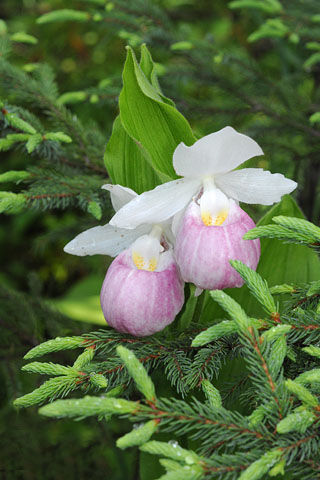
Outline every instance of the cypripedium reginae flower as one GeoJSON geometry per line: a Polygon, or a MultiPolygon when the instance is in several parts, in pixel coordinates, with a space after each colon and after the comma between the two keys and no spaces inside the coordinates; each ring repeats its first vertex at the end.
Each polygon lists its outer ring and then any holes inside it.
{"type": "Polygon", "coordinates": [[[252,220],[238,205],[239,201],[252,204],[270,205],[280,200],[282,195],[289,193],[297,187],[296,182],[286,178],[281,174],[272,174],[259,168],[247,168],[240,170],[233,170],[245,161],[255,156],[263,155],[262,149],[253,139],[237,132],[231,127],[226,127],[221,130],[206,136],[197,141],[190,148],[180,142],[173,155],[173,163],[176,173],[184,177],[159,186],[138,196],[117,212],[110,222],[114,226],[132,228],[141,223],[146,223],[150,221],[162,222],[174,215],[173,228],[176,238],[175,255],[184,280],[192,282],[200,289],[212,289],[242,286],[243,282],[240,276],[230,267],[229,260],[234,259],[241,260],[251,268],[256,269],[260,254],[260,240],[245,241],[241,238],[247,231],[255,226],[252,220]]]}
{"type": "MultiPolygon", "coordinates": [[[[171,243],[173,238],[169,222],[159,224],[143,224],[129,230],[115,227],[109,224],[92,228],[80,234],[65,246],[65,252],[81,256],[98,254],[116,256],[109,268],[102,286],[100,297],[103,313],[108,324],[120,332],[129,333],[136,336],[147,336],[159,331],[172,322],[177,314],[181,310],[184,300],[184,284],[173,256],[171,243]]],[[[135,192],[119,185],[107,185],[101,187],[110,191],[112,204],[116,211],[137,196],[135,192]]]]}

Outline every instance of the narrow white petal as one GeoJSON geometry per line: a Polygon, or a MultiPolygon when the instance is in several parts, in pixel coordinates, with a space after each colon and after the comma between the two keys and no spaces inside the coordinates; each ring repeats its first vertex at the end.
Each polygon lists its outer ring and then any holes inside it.
{"type": "Polygon", "coordinates": [[[297,187],[297,183],[289,179],[278,173],[274,174],[262,169],[253,168],[249,168],[217,175],[214,179],[216,185],[228,196],[238,201],[250,204],[257,204],[270,205],[280,201],[282,196],[291,192],[297,187]]]}
{"type": "Polygon", "coordinates": [[[150,232],[150,225],[142,225],[132,230],[122,229],[106,224],[108,225],[94,227],[83,232],[77,236],[64,247],[64,251],[67,253],[80,256],[100,254],[103,255],[115,256],[128,247],[140,236],[150,232]]]}
{"type": "Polygon", "coordinates": [[[205,176],[232,170],[247,160],[255,156],[263,155],[263,151],[255,141],[246,135],[238,133],[231,127],[225,127],[219,131],[208,135],[196,141],[192,146],[188,147],[183,143],[179,144],[173,154],[173,162],[174,168],[177,174],[186,177],[205,176]]]}
{"type": "Polygon", "coordinates": [[[123,206],[127,203],[131,201],[138,194],[131,189],[120,185],[105,184],[101,188],[109,191],[111,195],[111,200],[114,210],[117,211],[123,206]]]}
{"type": "Polygon", "coordinates": [[[186,205],[190,201],[192,197],[201,187],[201,181],[198,179],[179,179],[157,186],[154,190],[148,191],[136,197],[129,203],[119,210],[111,220],[110,224],[123,228],[132,228],[144,223],[155,224],[163,222],[174,215],[186,205]]]}

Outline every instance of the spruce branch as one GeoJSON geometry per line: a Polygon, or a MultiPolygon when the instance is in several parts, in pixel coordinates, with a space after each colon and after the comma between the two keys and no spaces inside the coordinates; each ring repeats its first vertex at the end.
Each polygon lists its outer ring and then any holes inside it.
{"type": "Polygon", "coordinates": [[[275,463],[279,461],[283,454],[280,449],[274,449],[265,453],[261,458],[257,460],[253,463],[240,475],[239,480],[258,480],[266,473],[275,465],[275,463]]]}
{"type": "Polygon", "coordinates": [[[292,325],[284,324],[279,324],[273,327],[272,327],[264,332],[261,337],[262,340],[271,341],[273,341],[277,339],[282,337],[287,333],[292,330],[292,325]]]}
{"type": "Polygon", "coordinates": [[[242,262],[237,260],[230,261],[230,263],[235,270],[239,273],[245,282],[251,292],[263,307],[266,312],[270,315],[275,315],[277,308],[275,304],[274,300],[271,294],[266,281],[262,279],[260,275],[256,272],[248,267],[242,262]]]}
{"type": "Polygon", "coordinates": [[[284,335],[282,335],[275,340],[272,345],[270,349],[270,353],[269,354],[268,359],[270,366],[270,373],[273,378],[277,378],[283,365],[286,356],[287,350],[287,344],[286,339],[284,335]]]}
{"type": "Polygon", "coordinates": [[[76,336],[72,337],[66,337],[62,338],[58,337],[56,339],[50,340],[39,345],[31,349],[23,358],[27,360],[39,357],[45,355],[49,353],[55,352],[63,350],[79,348],[84,346],[85,342],[84,338],[80,336],[76,336]]]}
{"type": "Polygon", "coordinates": [[[310,355],[315,356],[315,357],[320,358],[320,348],[312,345],[310,345],[310,346],[302,348],[302,350],[310,355]]]}
{"type": "Polygon", "coordinates": [[[82,419],[91,416],[99,416],[109,414],[132,414],[142,408],[138,402],[129,401],[119,398],[94,397],[86,396],[84,398],[73,400],[59,400],[40,408],[39,413],[46,416],[53,417],[57,417],[61,418],[65,417],[82,419]]]}
{"type": "Polygon", "coordinates": [[[208,401],[211,406],[215,408],[219,408],[222,407],[222,401],[221,396],[217,388],[214,387],[211,383],[211,382],[206,379],[204,379],[201,384],[204,392],[208,401]]]}
{"type": "Polygon", "coordinates": [[[187,465],[198,464],[201,462],[201,458],[195,452],[185,449],[181,447],[175,443],[171,443],[155,441],[150,441],[141,446],[139,450],[149,453],[163,456],[169,458],[173,460],[185,462],[187,465]]]}
{"type": "Polygon", "coordinates": [[[238,327],[235,321],[231,320],[227,320],[219,323],[208,328],[199,334],[193,339],[192,344],[193,347],[200,347],[207,344],[214,340],[216,340],[224,336],[227,336],[235,333],[238,331],[238,327]]]}
{"type": "Polygon", "coordinates": [[[122,346],[117,346],[117,352],[120,357],[123,361],[127,368],[129,373],[132,377],[136,383],[137,387],[146,398],[146,399],[150,401],[154,401],[155,397],[155,388],[153,383],[151,379],[143,366],[131,351],[122,346]]]}
{"type": "Polygon", "coordinates": [[[245,348],[244,357],[251,372],[251,378],[254,384],[259,390],[266,404],[269,402],[271,396],[277,409],[277,413],[280,419],[283,417],[284,399],[280,397],[280,385],[277,381],[278,373],[282,365],[285,355],[285,349],[280,336],[276,341],[272,352],[268,355],[269,345],[261,340],[256,330],[251,327],[246,331],[242,331],[242,341],[245,348]]]}
{"type": "Polygon", "coordinates": [[[84,351],[78,356],[73,365],[73,368],[77,369],[81,369],[87,365],[93,360],[95,352],[95,348],[94,346],[90,346],[90,347],[84,349],[84,351]]]}
{"type": "Polygon", "coordinates": [[[79,381],[77,372],[73,373],[69,372],[68,375],[60,376],[48,380],[34,391],[19,398],[14,401],[14,405],[17,407],[29,407],[34,405],[43,403],[46,399],[54,399],[58,397],[63,397],[67,395],[72,391],[78,388],[79,381]]]}
{"type": "Polygon", "coordinates": [[[60,9],[44,14],[37,19],[37,23],[41,25],[47,23],[63,21],[73,21],[84,22],[88,21],[90,17],[89,13],[77,10],[67,9],[60,9]]]}
{"type": "Polygon", "coordinates": [[[57,376],[62,375],[68,375],[76,372],[72,367],[68,367],[61,365],[52,363],[44,362],[32,362],[22,367],[22,370],[26,371],[30,373],[37,373],[41,374],[57,376]]]}
{"type": "Polygon", "coordinates": [[[293,217],[277,216],[273,217],[273,221],[277,224],[290,229],[299,233],[303,231],[304,233],[314,240],[314,242],[320,241],[320,228],[315,225],[309,221],[293,217]]]}
{"type": "Polygon", "coordinates": [[[145,444],[156,431],[157,431],[159,422],[158,420],[150,420],[144,424],[138,425],[132,429],[133,430],[117,440],[116,444],[118,448],[125,449],[129,447],[135,446],[139,446],[145,444]]]}
{"type": "Polygon", "coordinates": [[[320,229],[307,220],[291,217],[278,216],[273,218],[273,220],[277,225],[268,225],[256,227],[245,234],[243,238],[249,240],[260,238],[275,238],[280,239],[287,243],[295,243],[304,244],[317,250],[320,244],[320,229]]]}
{"type": "Polygon", "coordinates": [[[285,434],[293,432],[305,433],[305,432],[317,419],[316,415],[309,410],[305,408],[300,408],[295,412],[290,414],[280,421],[277,426],[277,432],[280,434],[285,434]]]}
{"type": "Polygon", "coordinates": [[[210,292],[211,297],[227,312],[236,323],[239,330],[241,331],[245,331],[249,328],[250,324],[249,319],[246,314],[242,308],[237,302],[224,292],[220,290],[214,290],[210,292]]]}
{"type": "Polygon", "coordinates": [[[105,377],[104,375],[97,373],[92,372],[89,376],[89,381],[92,386],[96,389],[98,389],[98,390],[102,388],[105,389],[108,387],[108,381],[105,377]]]}
{"type": "Polygon", "coordinates": [[[301,384],[301,385],[308,384],[308,383],[313,384],[320,383],[320,369],[314,369],[301,373],[297,378],[296,376],[295,382],[301,384]]]}
{"type": "Polygon", "coordinates": [[[288,379],[285,383],[285,384],[289,391],[297,396],[300,400],[303,403],[307,406],[312,407],[317,407],[319,404],[318,399],[308,391],[305,387],[300,384],[288,379]]]}
{"type": "MultiPolygon", "coordinates": [[[[219,323],[208,328],[196,336],[193,341],[192,344],[193,347],[198,347],[203,346],[213,341],[233,334],[238,332],[239,328],[237,322],[233,320],[227,320],[219,323]]],[[[248,319],[249,325],[253,326],[257,328],[265,326],[263,320],[252,319],[248,319]]]]}

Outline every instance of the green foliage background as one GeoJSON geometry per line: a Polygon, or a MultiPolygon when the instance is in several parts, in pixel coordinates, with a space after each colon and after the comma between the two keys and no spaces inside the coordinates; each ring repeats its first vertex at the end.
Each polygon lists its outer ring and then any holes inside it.
{"type": "MultiPolygon", "coordinates": [[[[123,452],[115,448],[115,439],[127,431],[125,422],[112,421],[111,425],[92,420],[80,423],[48,421],[38,417],[36,410],[17,413],[12,406],[12,400],[35,387],[40,380],[20,372],[23,354],[41,341],[59,336],[80,334],[89,331],[89,322],[104,324],[100,311],[97,295],[110,258],[80,258],[63,254],[63,246],[78,233],[100,221],[105,224],[112,214],[109,196],[98,188],[108,179],[103,159],[105,148],[112,132],[112,125],[118,113],[118,99],[122,86],[122,71],[126,56],[125,46],[130,45],[138,53],[141,44],[146,43],[153,56],[163,95],[171,98],[199,137],[229,125],[254,137],[262,146],[266,155],[253,165],[282,173],[300,182],[296,198],[308,220],[317,222],[319,215],[319,137],[320,104],[319,93],[320,9],[317,1],[288,0],[281,2],[282,8],[277,7],[278,2],[236,2],[200,0],[117,1],[5,0],[1,4],[4,23],[0,23],[1,55],[3,60],[10,42],[12,50],[7,60],[0,62],[0,99],[30,110],[37,120],[18,110],[11,109],[34,126],[39,120],[41,133],[62,131],[73,138],[72,144],[51,141],[30,147],[25,142],[1,153],[3,171],[31,169],[32,178],[16,184],[7,178],[1,179],[4,191],[24,194],[27,207],[18,214],[2,216],[0,237],[1,285],[0,353],[2,358],[0,370],[1,385],[0,444],[1,474],[5,479],[62,478],[138,478],[139,460],[136,451],[123,452]],[[71,9],[89,13],[90,19],[83,21],[68,20],[45,23],[36,21],[40,16],[59,9],[71,9]],[[58,92],[46,69],[38,76],[35,90],[17,75],[17,71],[36,79],[38,63],[46,63],[55,74],[58,92]],[[68,110],[58,117],[57,104],[66,106],[68,110]],[[71,129],[75,115],[79,122],[74,133],[71,129]],[[80,186],[85,189],[85,195],[78,197],[80,186]]],[[[16,131],[2,111],[1,117],[2,139],[16,131]]],[[[257,222],[266,212],[267,208],[249,206],[248,211],[257,222]]],[[[203,306],[208,315],[218,315],[206,297],[203,306]]],[[[155,175],[149,188],[165,179],[155,175]]],[[[120,147],[109,142],[107,149],[117,152],[120,147]]],[[[57,362],[69,363],[67,352],[57,362]]],[[[308,264],[306,255],[301,253],[299,262],[308,264]]],[[[136,152],[131,144],[126,144],[133,156],[136,152]]],[[[308,280],[316,279],[317,272],[310,274],[308,280]]],[[[0,210],[6,208],[0,195],[0,210]]],[[[264,277],[272,284],[271,272],[264,277]]]]}

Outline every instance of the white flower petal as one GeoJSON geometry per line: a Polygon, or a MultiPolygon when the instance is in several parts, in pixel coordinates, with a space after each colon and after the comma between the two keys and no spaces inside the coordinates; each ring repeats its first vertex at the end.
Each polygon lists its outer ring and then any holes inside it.
{"type": "Polygon", "coordinates": [[[228,196],[236,200],[250,204],[255,204],[270,205],[281,200],[282,195],[290,193],[297,187],[297,183],[289,179],[278,173],[274,174],[257,168],[244,169],[217,175],[214,178],[215,184],[228,196]]]}
{"type": "Polygon", "coordinates": [[[78,235],[64,247],[64,251],[67,253],[80,256],[100,254],[112,256],[116,256],[125,249],[127,248],[140,236],[150,232],[150,225],[141,225],[135,229],[130,230],[117,228],[108,224],[107,225],[94,227],[83,232],[78,235]]]}
{"type": "Polygon", "coordinates": [[[216,132],[208,135],[196,141],[192,146],[188,147],[183,143],[180,143],[175,150],[173,156],[173,163],[175,171],[179,175],[187,177],[201,177],[232,170],[245,161],[255,156],[263,155],[263,151],[255,141],[246,135],[238,133],[231,127],[226,127],[216,132]]]}
{"type": "Polygon", "coordinates": [[[109,191],[111,195],[111,200],[114,210],[117,211],[123,206],[127,203],[131,201],[138,194],[131,189],[120,185],[105,184],[101,188],[109,191]]]}
{"type": "Polygon", "coordinates": [[[178,179],[158,186],[154,189],[146,192],[136,197],[129,203],[119,210],[111,220],[110,224],[123,228],[132,228],[144,223],[155,224],[160,223],[171,217],[180,210],[190,201],[192,197],[201,187],[201,183],[199,179],[178,179]]]}

